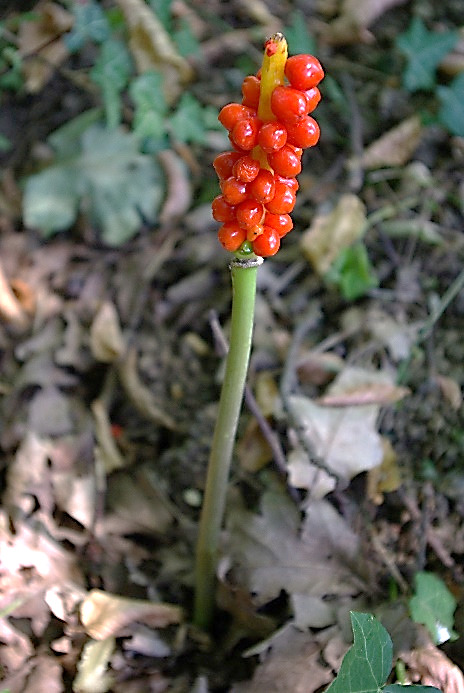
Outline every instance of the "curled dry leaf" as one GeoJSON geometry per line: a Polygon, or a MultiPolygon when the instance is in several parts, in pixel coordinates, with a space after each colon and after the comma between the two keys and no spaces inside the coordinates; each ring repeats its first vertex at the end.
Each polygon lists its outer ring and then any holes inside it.
{"type": "Polygon", "coordinates": [[[121,328],[117,311],[113,303],[109,301],[105,301],[101,306],[92,323],[90,330],[90,345],[93,356],[98,360],[104,363],[111,363],[119,359],[125,351],[125,343],[121,328]]]}
{"type": "Polygon", "coordinates": [[[112,433],[111,424],[107,411],[102,400],[97,399],[92,403],[91,407],[95,423],[95,428],[96,444],[95,455],[102,464],[106,474],[110,474],[114,470],[119,469],[127,465],[118,448],[112,433]]]}
{"type": "Polygon", "coordinates": [[[365,149],[360,162],[363,167],[367,169],[372,169],[391,166],[403,166],[410,160],[418,145],[422,134],[422,125],[419,116],[415,115],[405,120],[404,120],[384,134],[365,149]]]}
{"type": "Polygon", "coordinates": [[[162,71],[164,83],[164,93],[167,103],[172,104],[178,96],[182,84],[189,82],[193,75],[193,71],[189,64],[178,52],[169,35],[152,9],[142,0],[116,0],[126,19],[129,32],[129,43],[139,74],[151,69],[162,71]]]}
{"type": "Polygon", "coordinates": [[[176,221],[184,215],[188,210],[190,206],[192,197],[192,190],[191,183],[184,164],[180,157],[172,150],[164,150],[157,155],[164,170],[167,183],[167,194],[159,218],[161,224],[170,224],[176,221]]]}
{"type": "Polygon", "coordinates": [[[170,604],[150,602],[145,600],[124,598],[95,589],[90,591],[82,603],[80,609],[80,617],[88,635],[96,640],[101,640],[120,635],[128,625],[136,621],[158,628],[181,622],[183,618],[182,610],[178,607],[170,604]]]}
{"type": "Polygon", "coordinates": [[[464,693],[464,676],[460,669],[447,657],[445,653],[432,644],[426,646],[417,648],[410,652],[401,652],[401,659],[406,663],[409,668],[409,672],[413,681],[419,680],[424,685],[434,686],[448,693],[464,693]]]}
{"type": "Polygon", "coordinates": [[[39,2],[34,9],[34,19],[20,22],[19,35],[19,47],[21,55],[29,58],[23,61],[23,69],[26,89],[33,94],[39,92],[52,76],[55,68],[61,64],[68,57],[68,51],[64,42],[61,37],[73,26],[73,16],[59,4],[52,2],[39,2]]]}
{"type": "Polygon", "coordinates": [[[125,357],[119,365],[118,372],[120,376],[122,384],[129,398],[140,413],[148,419],[171,430],[176,430],[176,424],[172,417],[162,410],[155,401],[150,390],[143,385],[137,371],[137,354],[135,349],[129,349],[125,357]]]}
{"type": "Polygon", "coordinates": [[[395,6],[403,4],[408,0],[344,0],[340,15],[329,25],[326,37],[330,42],[335,44],[354,43],[360,41],[370,41],[374,38],[367,28],[385,12],[395,6]]]}
{"type": "Polygon", "coordinates": [[[362,406],[367,405],[374,404],[382,406],[392,404],[399,401],[411,393],[409,388],[396,385],[392,383],[371,383],[363,385],[356,386],[351,389],[347,389],[342,392],[333,392],[323,396],[314,401],[323,406],[340,407],[362,406]]]}
{"type": "Polygon", "coordinates": [[[73,684],[73,691],[76,693],[105,693],[111,688],[114,679],[112,675],[107,671],[109,662],[115,648],[115,637],[109,637],[100,641],[90,641],[86,643],[83,649],[80,660],[77,665],[78,672],[73,684]]]}
{"type": "Polygon", "coordinates": [[[16,296],[10,283],[4,273],[3,267],[0,262],[0,319],[6,322],[16,329],[22,331],[26,329],[29,323],[29,319],[25,309],[22,305],[19,297],[16,296]]]}
{"type": "Polygon", "coordinates": [[[303,253],[311,263],[316,271],[321,276],[325,275],[342,250],[350,246],[364,234],[366,220],[366,213],[364,203],[355,194],[346,194],[341,196],[335,208],[329,214],[321,214],[315,217],[311,226],[304,234],[301,241],[301,245],[303,253]]]}

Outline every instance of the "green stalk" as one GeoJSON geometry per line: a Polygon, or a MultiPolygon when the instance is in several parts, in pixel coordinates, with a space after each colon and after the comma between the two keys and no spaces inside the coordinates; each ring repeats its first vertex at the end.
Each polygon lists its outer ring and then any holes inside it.
{"type": "Polygon", "coordinates": [[[251,260],[234,259],[230,264],[233,290],[230,341],[220,399],[217,419],[211,449],[197,545],[195,579],[194,623],[199,627],[207,629],[211,623],[214,609],[215,580],[220,532],[223,520],[228,480],[236,434],[248,367],[253,327],[257,270],[263,259],[254,257],[251,260]]]}

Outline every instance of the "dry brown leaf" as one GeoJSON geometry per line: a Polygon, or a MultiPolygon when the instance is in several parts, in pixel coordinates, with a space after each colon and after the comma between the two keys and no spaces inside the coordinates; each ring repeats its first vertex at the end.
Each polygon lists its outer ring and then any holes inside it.
{"type": "Polygon", "coordinates": [[[96,439],[95,456],[102,465],[105,473],[108,474],[117,469],[123,468],[127,463],[118,448],[114,437],[112,433],[111,424],[107,410],[102,400],[98,399],[92,403],[91,408],[95,423],[95,435],[96,439]]]}
{"type": "Polygon", "coordinates": [[[6,277],[0,262],[0,319],[10,324],[14,328],[20,331],[25,330],[29,324],[29,318],[19,299],[14,292],[12,286],[6,277]]]}
{"type": "Polygon", "coordinates": [[[303,383],[308,383],[319,386],[327,384],[337,374],[341,371],[344,365],[343,359],[335,353],[310,351],[308,352],[298,361],[297,370],[299,381],[303,383]]]}
{"type": "Polygon", "coordinates": [[[339,407],[343,407],[362,406],[374,404],[384,406],[395,403],[412,393],[409,388],[396,385],[392,383],[379,383],[381,382],[355,386],[352,388],[348,388],[342,392],[332,392],[313,401],[322,406],[339,407]]]}
{"type": "Polygon", "coordinates": [[[73,682],[73,693],[106,693],[111,687],[114,681],[114,676],[107,671],[110,658],[114,651],[116,642],[114,637],[110,637],[103,640],[87,642],[83,649],[80,660],[77,665],[78,672],[73,682]]]}
{"type": "Polygon", "coordinates": [[[90,591],[82,603],[80,609],[80,617],[88,635],[96,640],[103,640],[112,636],[120,636],[127,626],[136,621],[145,623],[158,628],[181,622],[183,618],[182,610],[178,607],[170,604],[150,602],[145,600],[124,598],[95,589],[90,591]]]}
{"type": "Polygon", "coordinates": [[[458,74],[464,71],[464,27],[459,28],[459,39],[452,52],[443,58],[439,66],[441,71],[448,75],[453,76],[458,74]]]}
{"type": "Polygon", "coordinates": [[[191,66],[178,52],[169,35],[151,8],[142,0],[116,0],[126,19],[129,32],[129,45],[137,66],[139,74],[152,69],[161,71],[164,82],[164,93],[167,103],[172,104],[180,93],[181,85],[191,80],[193,73],[191,66]]]}
{"type": "Polygon", "coordinates": [[[192,199],[192,188],[191,179],[187,172],[185,164],[179,156],[171,149],[166,149],[158,154],[159,160],[163,167],[167,184],[167,192],[162,209],[159,216],[159,220],[161,224],[173,224],[182,217],[183,217],[190,207],[192,199]]]}
{"type": "Polygon", "coordinates": [[[68,55],[67,47],[61,37],[73,26],[73,16],[61,6],[53,2],[39,2],[34,9],[34,15],[38,14],[39,19],[21,22],[19,32],[19,46],[21,54],[28,59],[23,60],[23,69],[26,89],[33,94],[39,92],[52,76],[55,68],[65,61],[68,55]],[[27,57],[33,55],[38,57],[27,57]]]}
{"type": "Polygon", "coordinates": [[[329,213],[321,214],[315,217],[310,228],[303,235],[301,242],[302,251],[311,263],[316,271],[321,276],[325,275],[342,250],[350,246],[364,234],[366,220],[366,213],[364,203],[355,194],[346,194],[341,196],[335,208],[329,213]]]}
{"type": "Polygon", "coordinates": [[[271,449],[260,428],[255,418],[252,418],[249,422],[243,435],[240,439],[237,448],[237,453],[240,465],[244,469],[249,472],[254,473],[258,471],[264,467],[272,460],[273,456],[271,449]]]}
{"type": "Polygon", "coordinates": [[[374,38],[367,28],[385,12],[398,5],[403,4],[409,0],[344,0],[340,16],[329,25],[326,38],[331,42],[336,44],[353,43],[360,41],[370,41],[374,38]]]}
{"type": "Polygon", "coordinates": [[[383,503],[383,493],[388,493],[397,490],[401,484],[401,474],[397,462],[397,456],[389,439],[382,437],[383,457],[381,465],[368,471],[367,495],[374,503],[379,504],[383,503]]]}
{"type": "Polygon", "coordinates": [[[422,133],[422,125],[419,116],[415,115],[401,122],[396,126],[385,133],[378,139],[369,145],[365,150],[360,160],[360,164],[365,168],[370,169],[392,166],[404,166],[411,158],[419,144],[422,133]]]}
{"type": "Polygon", "coordinates": [[[440,375],[435,375],[434,380],[438,385],[445,399],[456,412],[460,409],[463,400],[461,388],[459,382],[451,378],[440,375]]]}
{"type": "Polygon", "coordinates": [[[313,693],[332,680],[333,674],[331,668],[321,665],[321,645],[314,641],[314,636],[307,632],[302,633],[292,626],[287,626],[282,631],[281,636],[272,638],[272,646],[261,664],[256,668],[253,678],[250,682],[235,685],[232,689],[232,693],[295,693],[313,693]]]}
{"type": "Polygon", "coordinates": [[[118,372],[121,379],[121,383],[130,399],[139,412],[149,420],[151,420],[157,424],[172,430],[176,430],[176,424],[172,417],[162,410],[155,401],[151,392],[142,382],[137,371],[137,353],[135,349],[129,349],[125,357],[119,365],[118,372]]]}
{"type": "Polygon", "coordinates": [[[104,363],[112,363],[120,358],[125,350],[125,341],[122,333],[118,314],[116,308],[113,303],[109,301],[105,301],[100,307],[92,323],[90,330],[90,345],[93,356],[98,360],[104,363]]]}
{"type": "Polygon", "coordinates": [[[23,693],[62,693],[63,689],[62,672],[61,664],[52,657],[45,654],[42,654],[33,658],[33,667],[27,678],[27,684],[21,689],[23,693]]]}
{"type": "Polygon", "coordinates": [[[411,677],[414,682],[420,681],[424,685],[434,686],[447,693],[464,693],[464,677],[461,671],[445,654],[445,653],[432,644],[427,645],[427,646],[415,649],[411,652],[401,653],[401,658],[408,666],[411,677]]]}

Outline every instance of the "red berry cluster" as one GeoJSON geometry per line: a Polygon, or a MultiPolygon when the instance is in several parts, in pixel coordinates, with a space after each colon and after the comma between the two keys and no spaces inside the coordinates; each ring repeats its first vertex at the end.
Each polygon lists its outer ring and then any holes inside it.
{"type": "Polygon", "coordinates": [[[219,179],[222,193],[212,201],[213,219],[223,223],[218,233],[219,240],[225,249],[235,253],[245,241],[250,241],[254,254],[264,257],[274,255],[280,247],[280,239],[292,229],[293,223],[289,214],[293,210],[299,185],[296,179],[301,170],[302,149],[316,145],[320,134],[319,126],[309,114],[315,109],[321,98],[317,85],[325,75],[318,60],[310,55],[297,55],[287,59],[284,72],[289,84],[276,87],[272,92],[270,106],[275,119],[263,121],[257,115],[260,96],[260,76],[247,76],[242,83],[243,103],[231,103],[223,107],[218,119],[229,132],[229,138],[234,150],[217,156],[213,164],[219,179]]]}

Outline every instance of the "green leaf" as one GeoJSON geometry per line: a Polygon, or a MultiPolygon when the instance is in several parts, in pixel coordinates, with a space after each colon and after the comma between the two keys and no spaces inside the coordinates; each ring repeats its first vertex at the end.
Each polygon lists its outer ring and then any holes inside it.
{"type": "Polygon", "coordinates": [[[438,116],[440,121],[453,135],[464,137],[464,73],[461,73],[453,80],[449,86],[439,86],[437,90],[438,95],[441,105],[438,116]]]}
{"type": "Polygon", "coordinates": [[[373,615],[351,611],[351,622],[354,638],[354,643],[343,659],[341,667],[337,677],[327,689],[325,693],[380,693],[382,687],[390,673],[392,665],[392,656],[393,648],[391,639],[388,633],[381,623],[373,615]]]}
{"type": "Polygon", "coordinates": [[[188,21],[184,17],[180,24],[180,28],[175,32],[173,37],[180,54],[184,57],[199,55],[200,49],[200,45],[196,37],[193,33],[188,21]]]}
{"type": "Polygon", "coordinates": [[[290,14],[290,23],[284,30],[284,34],[291,49],[292,54],[309,53],[311,54],[316,52],[316,45],[314,39],[309,32],[307,28],[307,22],[305,16],[301,10],[295,9],[290,14]]]}
{"type": "Polygon", "coordinates": [[[2,134],[0,132],[0,152],[5,152],[11,149],[12,145],[11,141],[6,137],[2,134]]]}
{"type": "MultiPolygon", "coordinates": [[[[162,195],[161,174],[155,158],[139,153],[139,139],[118,129],[109,130],[98,124],[87,127],[78,140],[78,152],[70,156],[71,147],[64,143],[58,154],[56,164],[26,179],[23,201],[23,213],[26,226],[39,229],[45,237],[72,226],[80,207],[86,212],[91,222],[101,228],[103,239],[107,244],[115,246],[122,244],[135,234],[143,220],[154,222],[162,195]]],[[[61,140],[55,132],[55,142],[61,140]]]]}
{"type": "Polygon", "coordinates": [[[170,120],[170,127],[172,135],[175,139],[184,142],[196,142],[203,143],[205,139],[205,127],[203,117],[203,110],[199,101],[190,92],[185,92],[181,98],[177,110],[170,120]]]}
{"type": "Polygon", "coordinates": [[[364,243],[358,242],[349,247],[342,250],[333,264],[326,276],[326,280],[337,285],[344,298],[349,301],[355,300],[366,294],[369,289],[377,285],[378,281],[371,266],[364,243]]]}
{"type": "Polygon", "coordinates": [[[171,8],[172,0],[150,0],[149,3],[153,11],[161,22],[168,33],[171,33],[172,15],[171,8]]]}
{"type": "Polygon", "coordinates": [[[71,53],[77,52],[89,40],[98,43],[102,43],[108,39],[110,32],[107,20],[100,5],[92,0],[82,3],[73,3],[72,10],[75,19],[72,31],[65,36],[66,46],[71,53]]]}
{"type": "Polygon", "coordinates": [[[454,618],[454,612],[456,608],[456,600],[441,579],[432,573],[426,572],[418,572],[415,577],[415,595],[409,599],[409,606],[412,619],[417,623],[425,624],[436,644],[441,644],[450,640],[455,640],[459,635],[453,630],[454,618]]]}
{"type": "Polygon", "coordinates": [[[121,104],[120,101],[120,92],[126,87],[130,77],[132,68],[132,64],[130,56],[124,43],[115,39],[110,39],[102,45],[100,54],[95,64],[90,73],[92,79],[102,90],[107,123],[109,128],[116,128],[120,121],[121,104]]]}
{"type": "Polygon", "coordinates": [[[422,89],[433,89],[435,85],[435,70],[443,58],[454,48],[459,36],[458,31],[434,32],[429,32],[421,18],[414,17],[407,31],[397,37],[396,44],[399,50],[406,56],[408,63],[403,74],[403,83],[405,88],[412,92],[422,89]]]}
{"type": "Polygon", "coordinates": [[[143,138],[152,137],[159,140],[164,134],[166,129],[165,117],[167,113],[167,106],[164,97],[162,87],[162,79],[160,74],[153,71],[149,71],[144,73],[132,80],[129,89],[130,96],[135,106],[133,125],[134,132],[143,138]]]}
{"type": "Polygon", "coordinates": [[[415,693],[443,693],[438,689],[432,686],[414,685],[410,685],[404,686],[400,684],[393,684],[388,686],[383,689],[383,693],[406,693],[413,689],[415,693]]]}

